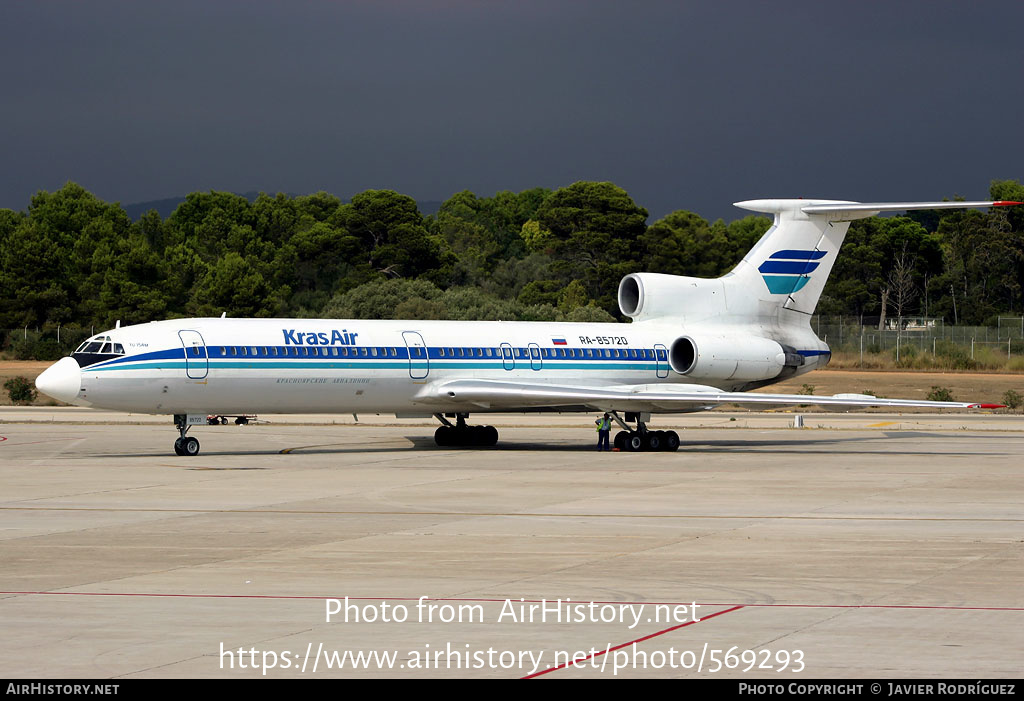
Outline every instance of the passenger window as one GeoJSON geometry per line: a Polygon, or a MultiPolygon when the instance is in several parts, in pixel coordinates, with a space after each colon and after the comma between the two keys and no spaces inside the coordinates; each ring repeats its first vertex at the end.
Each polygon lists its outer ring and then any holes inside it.
{"type": "Polygon", "coordinates": [[[246,347],[242,347],[241,350],[241,355],[243,355],[243,356],[247,355],[247,349],[246,347]]]}

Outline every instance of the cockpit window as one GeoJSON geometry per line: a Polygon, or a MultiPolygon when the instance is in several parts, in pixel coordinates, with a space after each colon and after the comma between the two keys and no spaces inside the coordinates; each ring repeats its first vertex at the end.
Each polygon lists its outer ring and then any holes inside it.
{"type": "Polygon", "coordinates": [[[83,342],[72,354],[77,360],[81,367],[108,360],[113,356],[125,356],[124,345],[112,341],[110,336],[103,336],[96,336],[83,342]]]}

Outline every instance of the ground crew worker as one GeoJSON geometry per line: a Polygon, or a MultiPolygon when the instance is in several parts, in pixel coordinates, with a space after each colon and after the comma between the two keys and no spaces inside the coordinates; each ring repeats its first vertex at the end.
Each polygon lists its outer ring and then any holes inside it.
{"type": "Polygon", "coordinates": [[[595,422],[597,426],[598,438],[597,450],[601,451],[603,445],[603,450],[610,451],[609,442],[609,437],[612,423],[609,414],[605,413],[602,418],[597,419],[595,422]]]}

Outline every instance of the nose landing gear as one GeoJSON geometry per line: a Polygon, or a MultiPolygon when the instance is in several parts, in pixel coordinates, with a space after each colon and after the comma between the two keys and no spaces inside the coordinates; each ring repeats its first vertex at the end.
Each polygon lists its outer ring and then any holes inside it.
{"type": "Polygon", "coordinates": [[[186,436],[189,426],[186,415],[175,415],[174,419],[176,428],[179,430],[180,436],[174,443],[174,450],[177,456],[194,456],[199,454],[200,450],[200,442],[195,438],[186,436]]]}

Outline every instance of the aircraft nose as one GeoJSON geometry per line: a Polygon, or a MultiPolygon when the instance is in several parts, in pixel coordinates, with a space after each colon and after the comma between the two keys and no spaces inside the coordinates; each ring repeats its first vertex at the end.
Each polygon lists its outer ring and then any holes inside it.
{"type": "Polygon", "coordinates": [[[78,363],[74,358],[65,357],[55,363],[38,376],[35,383],[38,390],[55,399],[68,403],[75,403],[81,387],[81,371],[78,363]]]}

